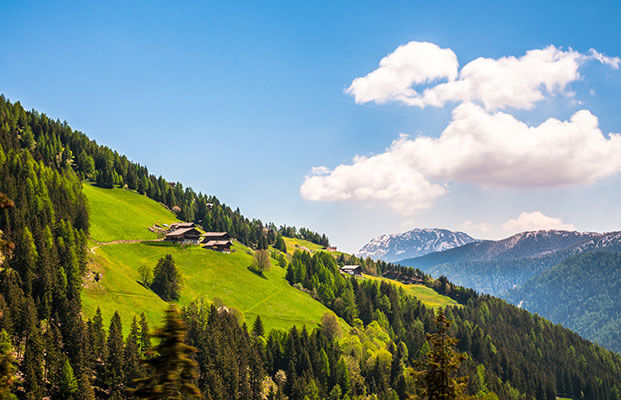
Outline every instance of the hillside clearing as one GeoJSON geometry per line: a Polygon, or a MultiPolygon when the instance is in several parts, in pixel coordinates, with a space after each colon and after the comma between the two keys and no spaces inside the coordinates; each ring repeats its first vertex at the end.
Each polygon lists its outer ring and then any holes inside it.
{"type": "Polygon", "coordinates": [[[407,284],[391,279],[364,274],[364,278],[374,280],[379,280],[391,283],[399,287],[404,288],[407,292],[415,297],[425,305],[434,309],[442,307],[451,306],[464,307],[451,298],[438,293],[434,290],[422,284],[407,284]]]}

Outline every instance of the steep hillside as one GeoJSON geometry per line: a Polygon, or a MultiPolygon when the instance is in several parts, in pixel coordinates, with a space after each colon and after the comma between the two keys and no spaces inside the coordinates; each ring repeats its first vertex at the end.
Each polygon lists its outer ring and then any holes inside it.
{"type": "Polygon", "coordinates": [[[521,233],[499,241],[487,241],[472,243],[456,248],[430,254],[417,258],[402,260],[402,264],[416,267],[434,276],[444,275],[457,284],[495,295],[500,295],[532,278],[555,265],[571,255],[591,252],[600,249],[614,250],[621,249],[621,237],[618,232],[606,233],[585,233],[561,231],[537,231],[521,233]]]}
{"type": "MultiPolygon", "coordinates": [[[[315,326],[327,309],[307,294],[289,285],[284,278],[286,271],[273,259],[271,269],[260,276],[248,270],[253,261],[252,250],[236,241],[231,254],[225,254],[193,246],[185,248],[162,242],[147,241],[138,243],[93,244],[92,250],[91,272],[84,284],[82,295],[84,313],[89,317],[93,316],[97,307],[101,308],[106,322],[117,309],[124,321],[131,321],[132,316],[144,312],[151,324],[157,325],[167,304],[154,293],[140,284],[138,269],[143,264],[153,269],[159,258],[171,254],[183,276],[184,286],[179,304],[185,305],[200,297],[208,301],[222,301],[227,307],[234,307],[241,311],[250,324],[260,314],[267,329],[276,328],[288,328],[293,325],[315,326]]],[[[175,220],[174,215],[159,204],[145,196],[123,189],[105,189],[84,185],[90,209],[92,237],[101,242],[112,242],[123,240],[152,239],[157,235],[147,229],[155,223],[169,223],[175,220]],[[103,205],[103,211],[98,209],[98,205],[103,205]]]]}
{"type": "Polygon", "coordinates": [[[523,308],[536,313],[554,322],[559,323],[577,332],[583,336],[613,350],[621,353],[621,272],[621,253],[595,252],[570,257],[551,269],[528,281],[519,288],[508,292],[507,299],[523,308]]]}
{"type": "Polygon", "coordinates": [[[441,251],[461,246],[470,243],[478,241],[463,232],[453,232],[445,229],[429,228],[423,229],[416,229],[399,234],[385,234],[373,239],[362,247],[359,251],[357,255],[364,258],[369,257],[376,259],[381,259],[385,261],[392,262],[408,258],[422,256],[434,252],[441,251]]]}
{"type": "Polygon", "coordinates": [[[84,184],[83,191],[88,199],[89,214],[91,223],[90,234],[91,238],[99,242],[109,242],[117,240],[135,240],[140,239],[144,240],[157,238],[157,234],[147,229],[154,224],[169,224],[177,221],[176,215],[161,205],[145,196],[138,196],[133,192],[117,188],[113,189],[100,188],[92,185],[84,184]]]}
{"type": "Polygon", "coordinates": [[[453,299],[447,296],[438,293],[432,289],[422,284],[405,284],[401,282],[386,278],[367,275],[363,275],[367,279],[381,281],[396,285],[397,287],[405,289],[408,294],[412,295],[427,306],[435,309],[450,306],[462,307],[463,306],[453,299]]]}

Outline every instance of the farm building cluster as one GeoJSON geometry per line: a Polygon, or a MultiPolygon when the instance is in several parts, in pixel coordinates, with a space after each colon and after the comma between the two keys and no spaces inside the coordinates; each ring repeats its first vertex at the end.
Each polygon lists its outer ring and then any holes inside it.
{"type": "Polygon", "coordinates": [[[164,240],[180,244],[200,245],[204,248],[219,251],[225,253],[230,253],[232,242],[230,235],[226,232],[209,232],[203,233],[198,229],[194,223],[189,223],[184,222],[180,223],[174,223],[169,226],[169,229],[165,236],[164,240]]]}

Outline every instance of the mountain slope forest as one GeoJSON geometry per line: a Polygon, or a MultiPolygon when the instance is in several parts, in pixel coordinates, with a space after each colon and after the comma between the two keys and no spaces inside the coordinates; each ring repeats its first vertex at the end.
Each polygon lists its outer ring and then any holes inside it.
{"type": "Polygon", "coordinates": [[[621,255],[617,253],[595,252],[570,257],[549,270],[530,280],[520,287],[509,292],[507,299],[515,304],[520,304],[522,308],[535,312],[554,322],[559,323],[621,354],[621,299],[619,295],[621,291],[621,255]]]}
{"type": "MultiPolygon", "coordinates": [[[[124,320],[117,312],[105,323],[100,310],[86,316],[81,297],[93,274],[95,238],[103,232],[90,231],[90,217],[98,212],[89,208],[83,179],[92,179],[103,189],[122,186],[166,205],[179,220],[196,222],[205,230],[228,230],[243,249],[257,251],[281,243],[280,235],[327,246],[328,239],[309,230],[275,226],[247,218],[214,198],[152,176],[145,168],[92,141],[67,125],[0,97],[0,190],[14,202],[3,201],[0,218],[3,239],[14,244],[3,246],[0,279],[0,319],[1,395],[9,399],[133,399],[141,393],[129,391],[151,371],[140,359],[150,359],[150,365],[163,358],[161,340],[152,340],[146,315],[124,320]]],[[[267,276],[271,280],[280,279],[326,308],[319,327],[292,326],[266,330],[259,311],[255,319],[244,324],[226,306],[200,299],[186,300],[179,315],[188,331],[175,337],[185,342],[191,368],[182,375],[206,399],[403,399],[420,390],[421,382],[417,379],[435,342],[430,334],[439,334],[435,311],[389,280],[356,279],[339,273],[339,262],[360,262],[368,273],[405,276],[414,273],[389,264],[318,251],[313,254],[301,250],[289,255],[281,276],[267,276]]],[[[461,304],[443,310],[452,322],[448,333],[458,339],[457,350],[464,355],[457,375],[468,377],[465,392],[482,399],[554,399],[558,396],[579,399],[620,399],[621,357],[580,337],[576,333],[491,296],[482,296],[446,281],[423,276],[424,283],[461,304]]],[[[122,245],[115,250],[124,253],[122,245]]]]}
{"type": "Polygon", "coordinates": [[[472,288],[478,291],[494,295],[504,295],[509,290],[522,284],[554,266],[569,256],[600,250],[621,251],[621,232],[599,233],[586,232],[552,231],[523,232],[502,240],[494,241],[488,240],[464,245],[460,247],[400,261],[404,265],[413,266],[433,276],[445,276],[450,280],[460,285],[472,288]]]}

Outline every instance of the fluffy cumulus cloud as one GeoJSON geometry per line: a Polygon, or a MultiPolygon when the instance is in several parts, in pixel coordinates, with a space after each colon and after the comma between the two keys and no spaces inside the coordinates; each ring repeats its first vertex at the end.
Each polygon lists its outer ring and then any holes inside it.
{"type": "Polygon", "coordinates": [[[412,42],[399,47],[392,53],[382,59],[379,68],[365,76],[355,79],[345,92],[354,95],[356,102],[361,103],[373,101],[380,103],[390,100],[400,100],[405,101],[419,95],[411,86],[432,82],[439,79],[453,80],[457,77],[458,69],[457,57],[451,49],[443,49],[435,44],[427,42],[412,42]]]}
{"type": "Polygon", "coordinates": [[[509,56],[496,59],[490,58],[478,58],[466,64],[457,73],[458,65],[455,54],[449,49],[442,49],[433,44],[422,42],[411,42],[400,47],[381,60],[379,68],[363,77],[355,79],[347,89],[346,93],[353,95],[357,103],[372,102],[400,101],[406,104],[420,107],[431,106],[441,107],[448,102],[459,102],[472,101],[479,102],[488,110],[510,107],[522,109],[530,109],[547,95],[572,92],[565,90],[568,84],[580,78],[579,69],[586,61],[593,59],[618,69],[621,59],[608,57],[592,49],[585,54],[572,50],[563,50],[554,46],[527,51],[522,57],[509,56]],[[412,86],[435,83],[417,91],[412,86]],[[445,78],[447,82],[436,82],[440,78],[445,78]]]}
{"type": "Polygon", "coordinates": [[[403,134],[383,153],[368,157],[355,157],[351,164],[342,164],[331,170],[326,167],[314,168],[312,174],[307,176],[301,188],[301,195],[308,200],[321,201],[368,200],[386,202],[402,214],[409,214],[418,209],[428,207],[434,199],[446,193],[446,184],[450,182],[472,183],[484,187],[498,187],[529,188],[591,183],[621,171],[621,134],[611,134],[607,137],[598,129],[598,119],[586,110],[577,111],[568,121],[551,118],[536,126],[530,126],[505,112],[491,113],[472,103],[464,103],[455,108],[451,122],[438,138],[421,136],[413,139],[403,134]]]}
{"type": "Polygon", "coordinates": [[[533,212],[522,212],[519,217],[509,220],[503,224],[502,228],[506,231],[511,233],[515,233],[527,231],[542,230],[561,230],[574,231],[575,229],[574,225],[565,223],[559,218],[548,217],[539,211],[535,211],[533,212]]]}
{"type": "Polygon", "coordinates": [[[305,199],[315,201],[353,201],[386,203],[400,213],[408,215],[419,209],[430,207],[435,199],[447,193],[450,182],[475,184],[482,187],[539,188],[592,183],[621,171],[621,135],[612,133],[605,136],[598,127],[598,120],[589,110],[579,110],[567,120],[550,118],[538,125],[529,125],[510,114],[505,108],[529,109],[545,97],[561,93],[572,94],[567,85],[580,78],[579,68],[590,59],[618,68],[621,60],[601,54],[594,50],[584,53],[552,46],[527,52],[522,57],[478,58],[460,68],[454,51],[426,42],[409,42],[383,58],[378,68],[365,76],[355,79],[347,90],[359,103],[397,101],[416,106],[441,106],[448,102],[455,102],[451,120],[439,137],[421,136],[414,138],[402,134],[382,153],[367,157],[356,156],[353,161],[331,169],[325,166],[315,167],[301,185],[301,194],[305,199]]]}
{"type": "Polygon", "coordinates": [[[314,172],[321,172],[320,174],[314,173],[306,178],[301,188],[301,194],[306,200],[317,201],[360,201],[383,202],[387,203],[400,213],[408,215],[419,209],[427,208],[435,198],[444,194],[446,190],[442,185],[431,183],[415,167],[404,162],[403,155],[399,150],[395,151],[405,139],[393,142],[393,146],[384,153],[370,157],[356,157],[351,165],[339,165],[333,171],[325,167],[313,168],[314,172]]]}

